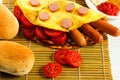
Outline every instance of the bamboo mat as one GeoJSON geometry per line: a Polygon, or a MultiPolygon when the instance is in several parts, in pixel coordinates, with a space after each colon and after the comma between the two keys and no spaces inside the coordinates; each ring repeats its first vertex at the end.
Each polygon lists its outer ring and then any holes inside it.
{"type": "MultiPolygon", "coordinates": [[[[83,48],[75,49],[79,51],[82,56],[83,60],[81,67],[77,68],[72,68],[68,66],[63,66],[63,70],[61,74],[57,78],[49,79],[51,78],[46,78],[43,73],[43,66],[48,63],[54,61],[53,56],[53,55],[56,50],[57,49],[51,49],[47,47],[43,47],[42,45],[39,45],[31,41],[27,40],[20,34],[19,34],[11,41],[14,41],[24,45],[32,49],[35,55],[35,63],[30,73],[24,76],[18,77],[14,76],[4,73],[0,72],[0,80],[112,80],[112,77],[110,63],[110,59],[108,49],[108,40],[106,36],[104,42],[101,44],[97,44],[92,46],[88,46],[83,48]]],[[[3,2],[13,13],[13,0],[3,0],[3,2]]],[[[80,3],[82,5],[86,6],[84,0],[77,0],[76,2],[80,3]]]]}

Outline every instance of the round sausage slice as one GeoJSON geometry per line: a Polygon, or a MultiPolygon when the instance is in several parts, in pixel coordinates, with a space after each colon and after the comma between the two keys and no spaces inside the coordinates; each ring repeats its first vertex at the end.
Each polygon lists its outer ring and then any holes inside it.
{"type": "Polygon", "coordinates": [[[68,5],[67,3],[65,10],[66,8],[66,11],[70,12],[74,10],[75,6],[73,3],[69,3],[68,5]]]}
{"type": "Polygon", "coordinates": [[[30,0],[30,4],[33,6],[37,6],[40,5],[40,1],[38,0],[30,0]]]}
{"type": "Polygon", "coordinates": [[[89,9],[85,7],[82,7],[78,8],[78,13],[81,15],[87,14],[88,10],[89,9]]]}
{"type": "Polygon", "coordinates": [[[52,2],[49,6],[49,10],[53,12],[57,11],[58,9],[59,11],[59,6],[55,1],[53,4],[52,2]]]}
{"type": "Polygon", "coordinates": [[[39,17],[40,19],[40,20],[44,21],[49,19],[50,17],[50,15],[46,12],[42,12],[39,17]]]}
{"type": "Polygon", "coordinates": [[[72,21],[70,19],[66,18],[64,18],[61,23],[61,26],[65,28],[68,28],[72,26],[72,21]]]}

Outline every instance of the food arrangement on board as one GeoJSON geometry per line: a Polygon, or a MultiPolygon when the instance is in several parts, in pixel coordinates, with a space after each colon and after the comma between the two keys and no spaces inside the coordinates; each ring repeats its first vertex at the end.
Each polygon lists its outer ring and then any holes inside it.
{"type": "MultiPolygon", "coordinates": [[[[104,40],[104,34],[108,34],[112,36],[116,37],[120,35],[120,31],[118,28],[111,24],[107,22],[107,17],[106,17],[102,14],[98,12],[83,6],[79,4],[72,1],[64,0],[15,0],[14,12],[14,16],[5,5],[1,4],[0,5],[0,11],[1,11],[0,15],[4,15],[0,17],[0,29],[0,39],[4,39],[0,41],[0,56],[2,60],[0,60],[0,71],[19,76],[20,75],[24,75],[29,73],[33,66],[35,61],[34,54],[31,49],[28,48],[18,43],[13,42],[9,41],[2,41],[5,39],[13,39],[18,34],[19,30],[25,38],[32,41],[47,47],[60,49],[54,53],[54,57],[55,61],[48,64],[44,66],[44,73],[47,77],[54,78],[58,76],[62,71],[62,66],[68,65],[74,68],[79,68],[82,62],[82,59],[81,54],[74,50],[68,50],[70,49],[84,47],[95,44],[101,44],[104,40]],[[4,63],[4,60],[8,60],[8,62],[4,63]],[[20,54],[20,53],[24,53],[25,54],[20,54]]],[[[119,9],[117,9],[117,13],[113,14],[116,15],[119,11],[119,9]]]]}
{"type": "Polygon", "coordinates": [[[86,46],[92,43],[93,44],[98,43],[102,43],[104,39],[103,39],[102,33],[106,33],[107,33],[114,36],[119,36],[120,32],[116,27],[108,23],[105,19],[106,19],[104,15],[88,8],[71,1],[55,0],[50,0],[38,1],[39,3],[35,6],[32,2],[32,0],[30,3],[30,0],[22,1],[23,0],[18,0],[15,2],[15,6],[14,13],[17,18],[21,23],[22,24],[21,31],[24,36],[28,39],[32,40],[38,43],[43,43],[48,46],[54,48],[65,47],[69,48],[70,47],[72,48],[77,47],[86,46]],[[109,31],[107,30],[108,28],[109,30],[109,31]],[[99,32],[103,32],[101,33],[99,32]],[[104,24],[106,25],[103,25],[104,24]],[[95,37],[92,37],[93,36],[95,37]],[[74,44],[71,44],[72,43],[74,44]]]}

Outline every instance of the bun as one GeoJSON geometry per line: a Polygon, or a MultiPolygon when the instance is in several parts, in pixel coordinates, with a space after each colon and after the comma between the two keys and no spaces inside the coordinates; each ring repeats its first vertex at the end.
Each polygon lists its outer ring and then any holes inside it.
{"type": "Polygon", "coordinates": [[[0,71],[14,75],[20,76],[18,75],[24,75],[29,73],[33,66],[34,62],[35,58],[34,60],[34,55],[31,49],[30,49],[25,46],[15,42],[9,41],[0,41],[0,71]]]}
{"type": "Polygon", "coordinates": [[[12,13],[4,4],[0,4],[0,39],[10,39],[14,38],[17,34],[19,29],[19,25],[18,21],[14,15],[12,13]]]}

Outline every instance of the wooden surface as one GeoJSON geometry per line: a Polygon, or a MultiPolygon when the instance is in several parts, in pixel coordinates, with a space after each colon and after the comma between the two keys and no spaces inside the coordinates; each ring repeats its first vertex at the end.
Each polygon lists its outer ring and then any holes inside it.
{"type": "MultiPolygon", "coordinates": [[[[35,63],[30,73],[24,76],[18,77],[14,76],[4,73],[0,72],[0,80],[112,80],[112,76],[111,72],[110,61],[108,49],[108,41],[106,35],[104,42],[102,44],[98,44],[91,46],[86,47],[77,49],[75,50],[79,51],[82,56],[83,60],[83,61],[82,65],[78,68],[72,68],[68,66],[63,66],[63,70],[61,74],[57,78],[49,79],[51,78],[46,78],[44,74],[43,73],[43,66],[48,63],[54,61],[53,57],[54,53],[57,49],[51,49],[47,47],[44,47],[26,39],[20,34],[18,34],[17,37],[12,40],[13,41],[17,42],[26,46],[32,49],[35,55],[35,63]]],[[[13,0],[3,0],[3,2],[13,13],[13,8],[14,8],[13,4],[13,0]]],[[[81,5],[86,6],[84,0],[77,0],[76,2],[80,3],[81,5]]]]}

